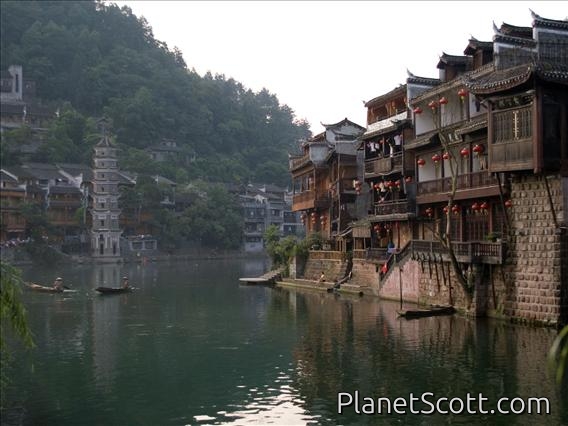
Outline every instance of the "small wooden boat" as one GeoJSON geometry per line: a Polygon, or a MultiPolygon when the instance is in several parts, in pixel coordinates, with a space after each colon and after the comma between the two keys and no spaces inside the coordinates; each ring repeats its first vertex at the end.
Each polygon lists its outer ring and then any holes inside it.
{"type": "Polygon", "coordinates": [[[61,293],[65,292],[65,289],[59,289],[52,287],[45,286],[33,283],[26,283],[25,285],[27,289],[34,291],[50,293],[61,293]]]}
{"type": "Polygon", "coordinates": [[[407,318],[417,318],[433,316],[442,315],[450,315],[456,312],[454,306],[432,306],[429,308],[422,309],[404,310],[398,312],[399,316],[407,318]]]}
{"type": "Polygon", "coordinates": [[[120,288],[106,287],[99,287],[95,289],[95,290],[101,294],[105,295],[112,294],[116,294],[127,293],[133,290],[131,287],[126,288],[118,287],[120,288]]]}

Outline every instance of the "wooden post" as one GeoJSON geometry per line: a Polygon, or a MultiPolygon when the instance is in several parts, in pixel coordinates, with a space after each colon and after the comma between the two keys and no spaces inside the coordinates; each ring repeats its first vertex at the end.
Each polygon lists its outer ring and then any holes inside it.
{"type": "Polygon", "coordinates": [[[399,280],[400,300],[400,307],[401,311],[403,307],[403,297],[402,282],[402,278],[401,269],[399,265],[398,264],[397,258],[397,254],[395,252],[394,254],[394,258],[395,262],[394,262],[398,267],[399,271],[399,280]]]}

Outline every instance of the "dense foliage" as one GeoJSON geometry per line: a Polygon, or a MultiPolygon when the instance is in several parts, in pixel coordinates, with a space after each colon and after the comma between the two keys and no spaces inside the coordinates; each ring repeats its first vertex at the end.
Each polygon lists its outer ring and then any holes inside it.
{"type": "Polygon", "coordinates": [[[165,43],[155,39],[146,19],[136,17],[129,8],[89,1],[60,2],[44,1],[1,1],[1,60],[3,68],[15,63],[23,66],[24,78],[35,79],[38,97],[55,107],[68,103],[50,133],[45,160],[83,163],[91,153],[92,117],[108,116],[112,122],[112,131],[122,149],[122,162],[132,168],[159,172],[172,179],[190,180],[197,178],[222,181],[254,181],[287,185],[287,153],[296,146],[296,141],[309,135],[307,122],[295,119],[294,112],[266,89],[255,93],[234,80],[221,75],[206,74],[202,77],[187,67],[178,48],[170,49],[165,43]],[[143,150],[164,139],[174,140],[183,153],[196,159],[188,165],[183,162],[184,154],[168,164],[157,164],[143,150]]]}
{"type": "Polygon", "coordinates": [[[34,345],[32,333],[28,325],[26,312],[25,308],[21,302],[19,296],[23,283],[20,272],[9,264],[0,260],[0,370],[0,393],[3,406],[3,399],[8,379],[7,371],[8,367],[8,362],[11,356],[8,346],[8,342],[14,342],[7,337],[15,337],[28,348],[32,348],[34,345]]]}

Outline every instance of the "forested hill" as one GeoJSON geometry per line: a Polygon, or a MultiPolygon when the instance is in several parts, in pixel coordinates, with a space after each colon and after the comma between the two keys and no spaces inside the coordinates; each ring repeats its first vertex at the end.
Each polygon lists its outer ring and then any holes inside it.
{"type": "MultiPolygon", "coordinates": [[[[198,75],[184,60],[180,51],[154,38],[150,23],[135,16],[129,8],[89,1],[66,2],[36,1],[3,1],[1,5],[1,61],[3,71],[11,64],[23,65],[24,78],[36,80],[37,95],[45,103],[59,106],[66,105],[60,119],[80,123],[87,130],[90,117],[108,116],[112,123],[112,132],[122,150],[122,163],[135,171],[159,172],[178,180],[198,178],[226,181],[253,181],[281,184],[288,182],[287,153],[295,149],[297,140],[309,136],[308,123],[295,117],[292,108],[280,104],[276,96],[265,89],[256,94],[238,82],[223,75],[198,75]],[[183,151],[196,157],[192,164],[153,164],[144,153],[144,149],[165,139],[174,140],[183,151]]],[[[52,134],[44,151],[46,160],[69,162],[86,161],[92,139],[80,132],[80,137],[68,133],[64,122],[58,124],[59,140],[52,134]]]]}

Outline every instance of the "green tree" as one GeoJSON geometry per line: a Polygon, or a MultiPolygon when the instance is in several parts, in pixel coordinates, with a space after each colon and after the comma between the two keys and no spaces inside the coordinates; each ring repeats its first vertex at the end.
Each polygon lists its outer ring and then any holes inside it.
{"type": "Polygon", "coordinates": [[[8,347],[8,336],[13,335],[22,342],[25,347],[29,349],[34,347],[33,337],[27,321],[26,309],[19,299],[20,290],[23,285],[21,278],[20,272],[12,266],[4,261],[0,261],[1,274],[0,275],[0,393],[4,398],[6,385],[8,382],[7,369],[8,363],[11,358],[11,353],[8,347]]]}

